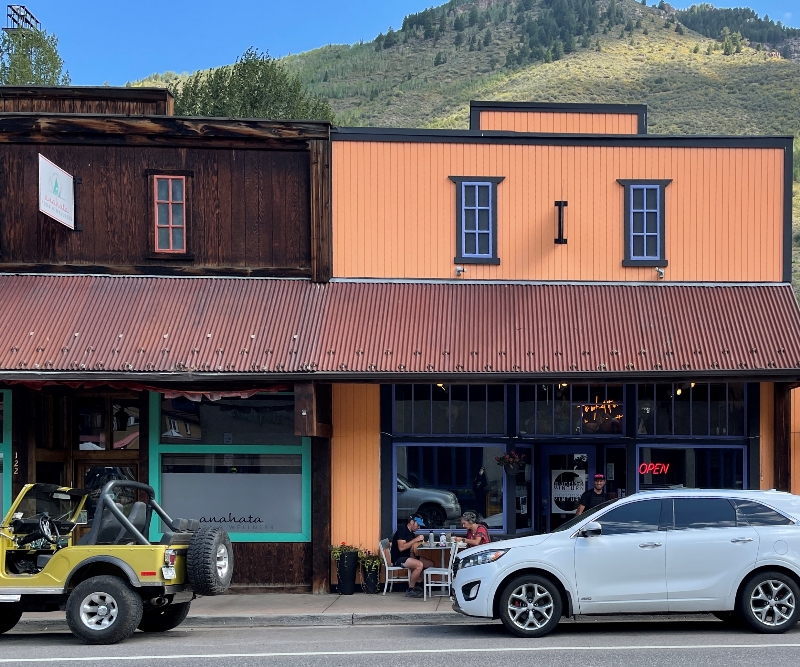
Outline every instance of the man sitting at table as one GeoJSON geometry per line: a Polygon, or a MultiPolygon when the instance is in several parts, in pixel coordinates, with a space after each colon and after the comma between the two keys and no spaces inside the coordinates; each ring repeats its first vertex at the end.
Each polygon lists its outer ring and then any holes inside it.
{"type": "Polygon", "coordinates": [[[417,553],[417,548],[424,540],[424,536],[413,534],[425,525],[423,519],[417,515],[410,516],[406,525],[399,526],[392,538],[390,553],[393,566],[407,568],[410,572],[409,588],[406,592],[407,597],[423,598],[423,592],[419,583],[424,569],[431,567],[435,564],[429,559],[420,557],[417,553]]]}

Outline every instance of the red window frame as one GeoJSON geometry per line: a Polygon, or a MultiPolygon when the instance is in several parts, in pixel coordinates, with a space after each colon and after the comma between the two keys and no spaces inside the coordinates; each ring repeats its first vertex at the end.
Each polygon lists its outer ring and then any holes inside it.
{"type": "Polygon", "coordinates": [[[158,253],[185,254],[187,250],[186,211],[186,176],[160,175],[156,174],[153,179],[154,219],[154,250],[158,253]],[[167,199],[159,198],[159,181],[167,181],[167,199]],[[175,199],[174,182],[181,182],[181,199],[175,199]],[[176,223],[175,219],[176,207],[180,207],[181,217],[181,222],[176,223]],[[165,233],[168,247],[162,247],[160,241],[163,233],[165,233]],[[183,244],[178,247],[176,243],[176,237],[180,237],[183,244]],[[160,210],[166,210],[166,218],[160,214],[160,210]]]}

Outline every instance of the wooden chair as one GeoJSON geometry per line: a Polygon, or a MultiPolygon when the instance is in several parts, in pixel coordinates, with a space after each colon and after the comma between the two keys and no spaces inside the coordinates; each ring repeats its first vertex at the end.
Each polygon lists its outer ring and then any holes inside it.
{"type": "Polygon", "coordinates": [[[393,583],[410,583],[411,572],[406,568],[392,565],[390,558],[390,544],[388,539],[382,539],[379,543],[379,549],[384,562],[385,572],[385,582],[383,595],[392,590],[393,583]],[[399,573],[405,573],[404,575],[399,573]]]}
{"type": "Polygon", "coordinates": [[[429,595],[433,597],[432,588],[447,588],[446,592],[438,594],[436,596],[445,596],[449,595],[452,582],[452,567],[459,547],[458,543],[454,541],[451,546],[447,567],[431,568],[424,570],[423,575],[423,581],[424,601],[429,595]]]}

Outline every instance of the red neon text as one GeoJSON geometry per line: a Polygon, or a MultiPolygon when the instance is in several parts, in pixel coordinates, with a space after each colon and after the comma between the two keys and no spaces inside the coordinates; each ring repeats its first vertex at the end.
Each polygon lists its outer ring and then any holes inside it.
{"type": "Polygon", "coordinates": [[[639,467],[639,474],[667,474],[670,464],[660,463],[642,463],[639,467]]]}

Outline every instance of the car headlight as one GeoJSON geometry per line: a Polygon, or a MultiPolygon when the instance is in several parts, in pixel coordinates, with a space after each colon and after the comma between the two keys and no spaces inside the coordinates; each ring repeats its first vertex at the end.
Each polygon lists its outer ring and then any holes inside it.
{"type": "Polygon", "coordinates": [[[462,569],[473,566],[486,564],[494,562],[507,553],[510,549],[498,549],[496,550],[487,550],[465,557],[461,559],[459,569],[462,569]]]}

